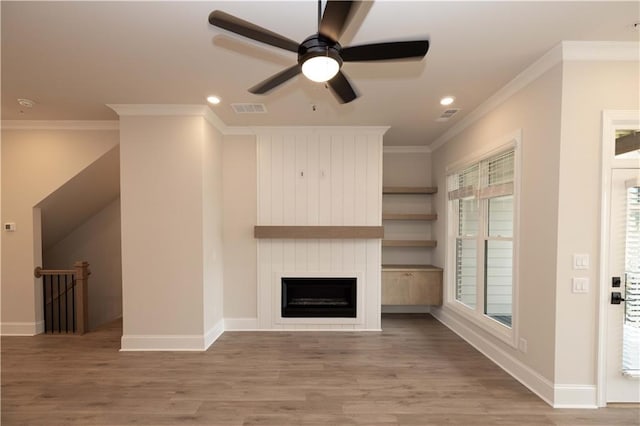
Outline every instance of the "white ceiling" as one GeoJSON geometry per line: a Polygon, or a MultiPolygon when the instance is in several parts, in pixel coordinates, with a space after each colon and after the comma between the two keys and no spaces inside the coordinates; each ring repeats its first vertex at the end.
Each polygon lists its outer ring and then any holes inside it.
{"type": "Polygon", "coordinates": [[[296,62],[296,54],[247,40],[208,25],[207,16],[217,8],[300,42],[316,31],[316,1],[281,2],[267,1],[149,2],[1,2],[2,92],[2,119],[55,120],[113,120],[118,116],[104,104],[202,104],[209,94],[219,95],[224,101],[211,109],[228,125],[391,125],[384,142],[388,145],[420,145],[429,144],[561,40],[637,41],[640,34],[632,27],[640,18],[640,2],[482,2],[411,2],[379,1],[362,4],[340,42],[344,45],[428,37],[432,47],[424,60],[416,62],[346,63],[342,68],[362,96],[350,104],[340,105],[325,87],[299,76],[265,96],[251,95],[246,89],[296,62]],[[460,113],[446,124],[434,121],[444,109],[438,102],[441,95],[454,94],[460,113]],[[236,115],[230,107],[232,102],[265,102],[268,114],[236,115]],[[36,101],[36,107],[21,113],[16,98],[28,98],[36,101]]]}

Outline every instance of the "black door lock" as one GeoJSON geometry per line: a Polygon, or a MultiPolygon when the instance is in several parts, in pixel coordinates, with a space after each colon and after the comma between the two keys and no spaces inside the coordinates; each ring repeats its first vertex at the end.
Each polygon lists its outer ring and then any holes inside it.
{"type": "Polygon", "coordinates": [[[623,301],[625,301],[620,292],[612,292],[611,295],[611,304],[615,304],[618,305],[623,301]]]}

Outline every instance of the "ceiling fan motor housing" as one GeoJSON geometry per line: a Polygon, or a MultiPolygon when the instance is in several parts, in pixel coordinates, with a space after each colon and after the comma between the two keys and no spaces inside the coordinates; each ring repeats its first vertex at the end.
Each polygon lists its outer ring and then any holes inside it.
{"type": "Polygon", "coordinates": [[[342,49],[341,45],[337,42],[320,34],[316,34],[307,38],[299,45],[298,52],[298,62],[300,65],[309,59],[320,56],[327,56],[333,58],[341,68],[343,61],[340,54],[342,49]]]}

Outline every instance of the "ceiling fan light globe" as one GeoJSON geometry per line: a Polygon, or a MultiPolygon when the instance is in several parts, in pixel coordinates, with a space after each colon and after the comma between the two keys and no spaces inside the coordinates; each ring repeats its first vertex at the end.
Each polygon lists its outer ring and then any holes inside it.
{"type": "Polygon", "coordinates": [[[315,56],[308,59],[302,64],[302,72],[307,78],[315,82],[325,82],[331,80],[338,72],[340,68],[340,64],[333,58],[329,56],[315,56]]]}

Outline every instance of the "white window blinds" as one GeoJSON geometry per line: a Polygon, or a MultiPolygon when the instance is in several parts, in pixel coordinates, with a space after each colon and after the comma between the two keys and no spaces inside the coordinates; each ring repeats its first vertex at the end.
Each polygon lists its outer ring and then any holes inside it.
{"type": "Polygon", "coordinates": [[[456,173],[449,175],[448,180],[448,196],[449,200],[476,198],[490,198],[509,195],[513,194],[514,168],[514,151],[510,150],[481,161],[456,173]]]}

